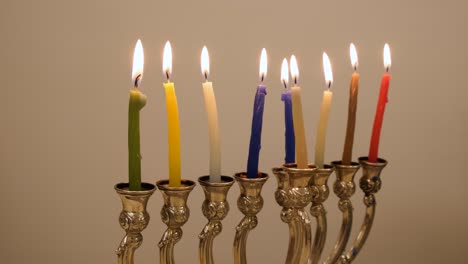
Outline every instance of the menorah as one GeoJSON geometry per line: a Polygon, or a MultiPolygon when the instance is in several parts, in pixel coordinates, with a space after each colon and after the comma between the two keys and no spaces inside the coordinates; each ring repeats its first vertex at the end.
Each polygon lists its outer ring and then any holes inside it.
{"type": "MultiPolygon", "coordinates": [[[[361,251],[371,231],[376,211],[376,200],[375,195],[381,188],[380,174],[388,161],[379,158],[376,162],[369,162],[367,157],[361,157],[358,162],[352,162],[349,166],[336,161],[321,168],[311,165],[304,169],[297,168],[296,164],[287,164],[271,169],[278,182],[275,199],[282,208],[280,216],[282,221],[289,226],[289,243],[285,264],[315,264],[320,262],[327,264],[345,264],[352,263],[361,251]],[[327,236],[327,224],[326,211],[323,204],[329,196],[328,179],[334,171],[336,175],[336,180],[333,185],[333,192],[339,197],[338,208],[342,213],[342,222],[337,241],[328,256],[322,260],[323,250],[327,236]],[[362,167],[362,176],[358,184],[364,195],[365,216],[359,232],[350,249],[346,250],[353,224],[353,206],[350,199],[354,194],[356,189],[354,178],[360,167],[362,167]],[[310,215],[316,220],[316,229],[313,237],[310,215]],[[310,204],[310,214],[305,208],[310,204]]],[[[118,264],[133,264],[135,251],[143,241],[142,232],[149,223],[150,217],[146,210],[147,202],[157,188],[161,191],[164,204],[161,210],[161,220],[167,227],[158,245],[160,250],[160,264],[174,264],[174,245],[182,239],[182,227],[189,219],[190,211],[186,204],[190,193],[197,183],[189,180],[182,180],[180,187],[169,187],[169,180],[160,180],[156,184],[142,183],[142,191],[128,191],[128,183],[120,183],[114,186],[121,199],[123,207],[119,217],[120,224],[126,233],[117,250],[118,264]]],[[[202,205],[202,212],[208,221],[199,235],[199,262],[209,264],[214,263],[212,251],[214,238],[223,230],[222,221],[229,213],[229,205],[226,199],[229,190],[236,180],[241,192],[236,204],[243,217],[237,226],[233,244],[233,256],[235,264],[247,264],[246,249],[249,232],[258,225],[257,215],[262,209],[264,200],[261,195],[262,186],[270,177],[265,173],[259,173],[257,178],[248,178],[244,172],[234,174],[234,177],[222,176],[220,182],[210,182],[208,176],[203,176],[197,179],[205,194],[205,199],[202,205]]]]}

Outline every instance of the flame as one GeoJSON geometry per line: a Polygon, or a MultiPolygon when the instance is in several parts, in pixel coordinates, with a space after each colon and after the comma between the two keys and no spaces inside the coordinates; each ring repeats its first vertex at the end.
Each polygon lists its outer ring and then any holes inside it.
{"type": "Polygon", "coordinates": [[[391,66],[391,55],[389,45],[386,43],[384,47],[384,66],[387,71],[388,71],[391,66]]]}
{"type": "Polygon", "coordinates": [[[169,77],[172,72],[172,50],[171,45],[169,41],[167,41],[164,48],[163,61],[163,72],[169,80],[169,77]]]}
{"type": "Polygon", "coordinates": [[[358,65],[358,57],[355,45],[352,42],[350,45],[350,55],[352,67],[356,70],[358,65]]]}
{"type": "Polygon", "coordinates": [[[144,58],[144,54],[142,44],[140,39],[138,39],[134,50],[133,62],[132,75],[132,81],[137,87],[139,80],[140,82],[143,74],[144,58]]]}
{"type": "Polygon", "coordinates": [[[288,63],[286,58],[284,58],[282,63],[281,70],[281,81],[284,85],[286,89],[289,79],[289,74],[288,63]]]}
{"type": "Polygon", "coordinates": [[[202,50],[201,57],[201,68],[202,74],[205,76],[206,80],[209,74],[210,68],[210,64],[208,51],[205,45],[202,50]]]}
{"type": "Polygon", "coordinates": [[[296,58],[293,54],[290,59],[290,71],[292,79],[293,79],[295,84],[297,84],[299,75],[299,72],[296,58]]]}
{"type": "Polygon", "coordinates": [[[324,51],[323,56],[323,64],[325,79],[327,86],[330,88],[333,81],[333,75],[331,67],[331,64],[328,56],[324,51]]]}
{"type": "Polygon", "coordinates": [[[267,72],[267,63],[268,65],[267,59],[267,55],[266,50],[264,47],[261,52],[260,62],[260,66],[259,75],[262,82],[266,76],[267,72]]]}

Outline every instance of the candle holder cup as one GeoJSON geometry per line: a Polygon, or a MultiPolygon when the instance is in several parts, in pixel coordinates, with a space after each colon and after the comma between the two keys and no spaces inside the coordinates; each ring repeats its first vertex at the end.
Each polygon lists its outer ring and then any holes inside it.
{"type": "Polygon", "coordinates": [[[150,216],[146,210],[148,200],[156,189],[155,185],[147,183],[141,183],[142,191],[129,191],[129,183],[118,183],[114,188],[118,194],[121,200],[123,209],[120,214],[119,219],[120,226],[125,230],[126,234],[122,240],[116,252],[118,259],[118,264],[134,264],[134,254],[136,250],[143,242],[143,237],[141,233],[147,226],[150,220],[150,216]]]}
{"type": "Polygon", "coordinates": [[[281,216],[281,220],[289,225],[289,243],[286,263],[291,264],[298,264],[307,263],[309,259],[311,247],[311,228],[310,219],[304,208],[311,202],[312,197],[312,193],[309,187],[309,183],[314,174],[315,168],[312,166],[305,169],[298,169],[296,164],[285,164],[281,167],[272,168],[273,173],[276,177],[278,183],[278,187],[275,193],[275,198],[278,204],[282,207],[281,216]]]}
{"type": "Polygon", "coordinates": [[[233,246],[234,264],[246,264],[247,262],[246,251],[247,247],[246,245],[249,232],[255,228],[258,224],[257,215],[263,207],[264,201],[261,195],[261,191],[264,184],[268,179],[268,175],[265,173],[258,173],[258,178],[248,178],[245,172],[235,173],[235,177],[240,189],[240,195],[237,201],[238,208],[244,216],[236,228],[236,232],[233,246]]]}
{"type": "Polygon", "coordinates": [[[234,179],[229,176],[221,176],[221,182],[210,182],[209,176],[202,176],[197,179],[205,194],[205,201],[203,202],[202,209],[203,215],[209,220],[199,235],[200,242],[199,245],[199,255],[200,263],[205,264],[213,264],[213,242],[215,237],[221,233],[222,229],[222,225],[221,221],[227,216],[229,209],[229,205],[226,199],[229,190],[234,183],[234,179]]]}
{"type": "Polygon", "coordinates": [[[370,233],[375,216],[376,204],[375,194],[381,189],[381,182],[380,175],[383,169],[387,165],[387,161],[384,159],[378,158],[377,162],[369,162],[367,157],[361,157],[358,159],[363,169],[363,173],[360,182],[360,188],[364,193],[364,197],[363,201],[366,207],[366,214],[363,223],[351,249],[347,252],[343,253],[338,263],[343,264],[352,263],[362,249],[370,233]]]}
{"type": "Polygon", "coordinates": [[[160,264],[174,264],[174,246],[181,238],[183,233],[181,227],[188,221],[190,213],[187,203],[188,196],[195,186],[195,182],[188,180],[181,180],[181,187],[169,187],[169,180],[159,180],[156,184],[163,196],[164,204],[161,210],[161,218],[163,223],[167,225],[167,228],[158,244],[160,251],[160,264]]]}

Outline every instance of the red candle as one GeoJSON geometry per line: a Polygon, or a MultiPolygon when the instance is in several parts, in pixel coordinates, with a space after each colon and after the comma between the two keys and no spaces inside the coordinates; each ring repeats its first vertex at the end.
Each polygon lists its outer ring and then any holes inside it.
{"type": "Polygon", "coordinates": [[[386,104],[388,101],[388,92],[391,76],[388,72],[391,65],[391,61],[390,50],[388,44],[385,44],[384,49],[384,64],[386,71],[382,78],[379,98],[376,112],[374,122],[368,158],[368,162],[377,162],[378,157],[378,153],[380,138],[381,131],[386,104]]]}

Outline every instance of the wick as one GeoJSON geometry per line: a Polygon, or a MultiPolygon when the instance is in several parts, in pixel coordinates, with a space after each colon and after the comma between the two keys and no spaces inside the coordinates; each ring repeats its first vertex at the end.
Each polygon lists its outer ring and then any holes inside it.
{"type": "Polygon", "coordinates": [[[354,67],[354,71],[357,71],[357,65],[355,63],[354,67]]]}
{"type": "Polygon", "coordinates": [[[331,87],[332,82],[330,81],[328,81],[328,89],[332,88],[331,87]]]}
{"type": "Polygon", "coordinates": [[[166,73],[167,82],[171,81],[170,80],[170,77],[169,72],[167,69],[165,73],[166,73]]]}
{"type": "Polygon", "coordinates": [[[262,72],[261,79],[261,83],[265,82],[264,81],[264,74],[262,72]]]}
{"type": "Polygon", "coordinates": [[[135,79],[134,84],[134,88],[138,88],[139,86],[140,80],[141,82],[141,74],[139,74],[135,79]]]}
{"type": "Polygon", "coordinates": [[[294,79],[294,84],[297,85],[297,76],[295,76],[294,79]]]}
{"type": "Polygon", "coordinates": [[[287,89],[287,85],[286,80],[283,80],[283,84],[285,89],[287,89]]]}
{"type": "Polygon", "coordinates": [[[208,74],[206,70],[204,73],[205,81],[208,81],[208,74]]]}
{"type": "Polygon", "coordinates": [[[386,69],[387,74],[389,72],[389,68],[391,67],[387,66],[386,69]]]}

